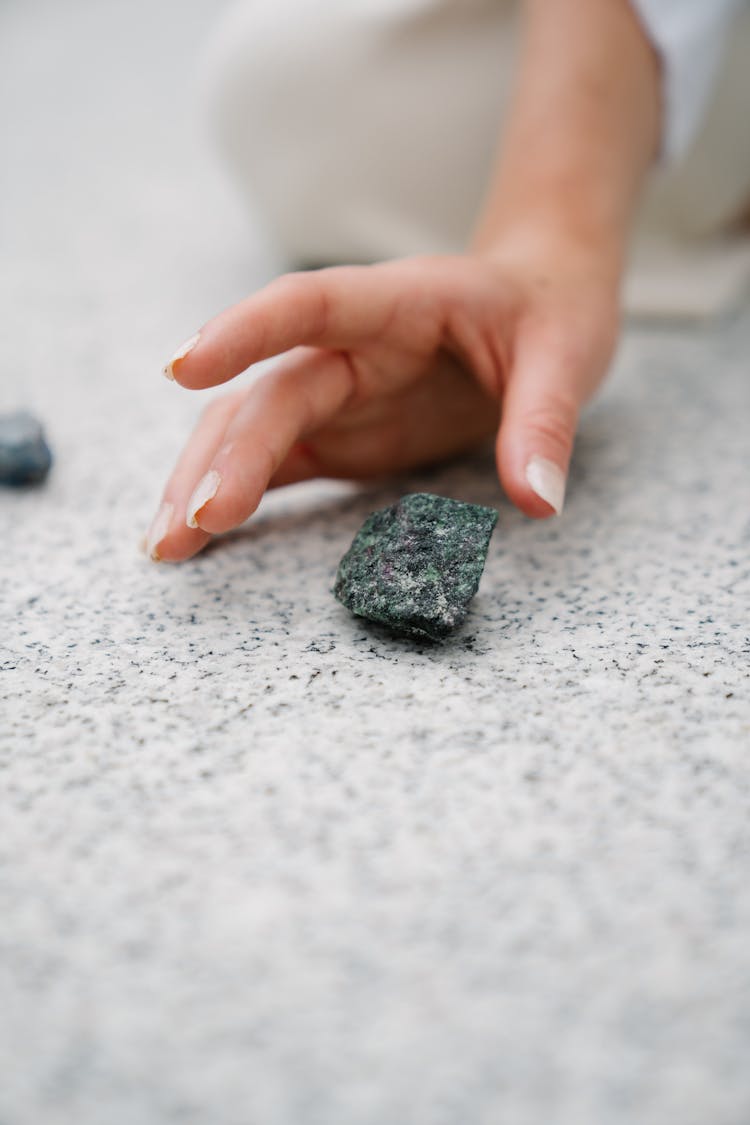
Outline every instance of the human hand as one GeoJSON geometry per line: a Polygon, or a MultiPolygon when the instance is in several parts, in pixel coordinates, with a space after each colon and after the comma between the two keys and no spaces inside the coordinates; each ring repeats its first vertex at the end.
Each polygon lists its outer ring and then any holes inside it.
{"type": "Polygon", "coordinates": [[[280,355],[280,362],[243,390],[213,401],[204,412],[164,490],[163,501],[147,537],[147,551],[155,560],[180,561],[198,552],[213,535],[235,528],[255,511],[266,489],[315,477],[365,479],[433,463],[471,449],[497,431],[496,455],[499,478],[510,500],[529,516],[542,517],[561,511],[568,465],[580,407],[601,381],[612,351],[617,331],[617,279],[601,270],[597,256],[568,248],[542,254],[525,246],[521,252],[407,258],[370,266],[342,267],[285,275],[211,321],[179,351],[164,372],[189,389],[223,384],[258,361],[280,355]]]}

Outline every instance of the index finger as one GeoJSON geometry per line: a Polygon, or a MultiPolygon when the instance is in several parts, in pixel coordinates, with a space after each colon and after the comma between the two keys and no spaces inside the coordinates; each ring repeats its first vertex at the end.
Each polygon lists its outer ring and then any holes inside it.
{"type": "Polygon", "coordinates": [[[175,353],[163,373],[189,389],[199,389],[224,383],[255,363],[302,345],[316,346],[335,350],[344,349],[383,330],[392,314],[399,293],[387,265],[378,266],[346,266],[284,275],[249,297],[216,316],[175,353]]]}

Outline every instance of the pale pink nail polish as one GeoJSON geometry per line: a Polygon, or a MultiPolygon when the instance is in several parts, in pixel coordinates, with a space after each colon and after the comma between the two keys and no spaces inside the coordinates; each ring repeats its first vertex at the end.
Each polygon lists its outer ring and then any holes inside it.
{"type": "Polygon", "coordinates": [[[194,349],[200,338],[200,333],[197,333],[180,346],[166,366],[162,370],[163,375],[169,380],[174,381],[175,377],[174,372],[174,367],[194,349]]]}
{"type": "Polygon", "coordinates": [[[209,470],[199,482],[190,498],[187,506],[186,521],[188,528],[199,528],[197,517],[208,502],[214,498],[222,482],[222,476],[215,470],[209,470]]]}
{"type": "Polygon", "coordinates": [[[559,515],[562,511],[564,503],[566,484],[565,474],[554,462],[539,456],[533,456],[527,464],[525,472],[526,480],[534,492],[554,509],[555,513],[559,515]]]}
{"type": "Polygon", "coordinates": [[[167,534],[174,512],[174,505],[165,501],[160,507],[147,533],[145,547],[146,552],[153,561],[161,561],[158,552],[158,547],[167,534]]]}

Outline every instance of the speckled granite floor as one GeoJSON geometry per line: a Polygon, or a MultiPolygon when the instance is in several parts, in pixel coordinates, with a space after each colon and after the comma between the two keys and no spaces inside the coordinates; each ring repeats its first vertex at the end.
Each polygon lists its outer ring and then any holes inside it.
{"type": "Polygon", "coordinates": [[[565,518],[541,525],[524,520],[499,497],[490,457],[365,490],[327,484],[275,495],[245,530],[183,568],[152,567],[135,548],[168,467],[200,404],[159,377],[162,358],[206,316],[257,283],[268,266],[250,253],[244,226],[189,128],[187,84],[196,45],[214,4],[5,1],[0,10],[2,393],[7,406],[20,398],[45,415],[59,461],[47,488],[35,494],[0,494],[4,542],[0,599],[0,1119],[3,1125],[626,1125],[742,1125],[750,1119],[750,312],[712,331],[629,335],[608,387],[583,424],[565,518]],[[500,506],[500,521],[473,614],[454,644],[421,650],[365,630],[328,593],[337,561],[365,513],[416,487],[500,506]]]}

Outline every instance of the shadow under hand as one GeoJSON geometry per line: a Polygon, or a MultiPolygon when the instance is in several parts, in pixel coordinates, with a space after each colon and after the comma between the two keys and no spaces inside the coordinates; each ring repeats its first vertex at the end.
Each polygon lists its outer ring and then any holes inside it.
{"type": "Polygon", "coordinates": [[[358,526],[373,511],[389,506],[408,493],[429,492],[468,502],[511,511],[511,505],[502,492],[497,476],[493,445],[488,443],[472,454],[403,474],[362,482],[325,479],[281,487],[266,494],[259,508],[247,522],[235,530],[212,540],[201,554],[206,555],[238,541],[256,542],[270,536],[300,536],[320,530],[321,524],[330,532],[339,529],[344,538],[353,522],[358,526]]]}

